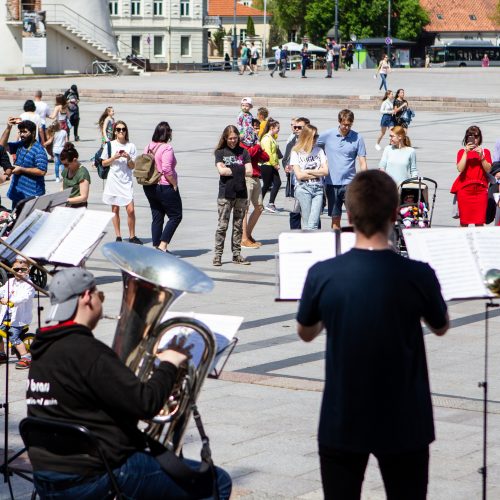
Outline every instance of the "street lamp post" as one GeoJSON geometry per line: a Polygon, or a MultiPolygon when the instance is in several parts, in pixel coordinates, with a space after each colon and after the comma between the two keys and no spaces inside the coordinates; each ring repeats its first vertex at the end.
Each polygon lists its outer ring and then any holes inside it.
{"type": "Polygon", "coordinates": [[[236,0],[234,0],[233,21],[233,71],[236,71],[238,67],[237,62],[237,41],[236,24],[237,4],[236,0]]]}
{"type": "Polygon", "coordinates": [[[267,0],[264,0],[264,32],[263,36],[262,55],[262,64],[265,70],[266,52],[266,43],[267,23],[267,0]]]}
{"type": "Polygon", "coordinates": [[[338,0],[335,0],[335,15],[334,30],[335,42],[338,43],[339,43],[339,39],[338,34],[339,36],[339,29],[338,31],[339,26],[338,19],[338,0]]]}
{"type": "MultiPolygon", "coordinates": [[[[391,0],[388,0],[388,12],[387,31],[387,36],[390,40],[391,36],[391,0]]],[[[391,45],[389,42],[387,45],[387,53],[389,61],[390,61],[391,55],[391,45]]]]}

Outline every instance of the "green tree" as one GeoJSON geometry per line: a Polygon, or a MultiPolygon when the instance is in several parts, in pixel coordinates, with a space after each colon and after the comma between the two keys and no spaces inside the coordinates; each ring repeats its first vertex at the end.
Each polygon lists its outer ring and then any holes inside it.
{"type": "Polygon", "coordinates": [[[226,33],[224,29],[220,27],[214,34],[213,32],[213,37],[214,43],[220,56],[224,55],[223,54],[223,51],[224,37],[226,33]]]}
{"type": "Polygon", "coordinates": [[[249,36],[255,36],[255,27],[254,22],[251,16],[249,16],[247,20],[246,35],[249,36]]]}
{"type": "Polygon", "coordinates": [[[500,0],[497,4],[496,9],[494,13],[491,18],[491,19],[499,25],[500,25],[500,0]]]}
{"type": "Polygon", "coordinates": [[[291,30],[297,30],[299,36],[303,36],[305,25],[304,18],[307,11],[307,7],[316,0],[271,0],[269,7],[273,16],[273,20],[277,28],[284,34],[291,30]]]}
{"type": "MultiPolygon", "coordinates": [[[[382,37],[387,35],[387,0],[339,0],[339,30],[343,41],[348,40],[351,34],[355,34],[358,38],[375,37],[382,37]]],[[[391,32],[394,37],[411,40],[417,38],[423,28],[429,21],[428,14],[420,5],[418,0],[392,0],[391,32]]],[[[312,40],[318,42],[322,41],[328,31],[334,25],[335,0],[312,0],[308,5],[305,17],[305,25],[306,31],[312,40]]]]}

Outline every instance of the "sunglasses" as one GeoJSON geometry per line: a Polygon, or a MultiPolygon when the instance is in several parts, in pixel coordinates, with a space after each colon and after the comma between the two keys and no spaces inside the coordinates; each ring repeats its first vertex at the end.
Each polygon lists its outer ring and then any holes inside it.
{"type": "Polygon", "coordinates": [[[13,267],[12,269],[17,272],[27,272],[29,269],[25,267],[13,267]]]}
{"type": "Polygon", "coordinates": [[[120,127],[116,127],[115,130],[117,132],[124,132],[128,129],[120,127]]]}
{"type": "Polygon", "coordinates": [[[292,127],[296,130],[302,130],[303,128],[303,126],[299,126],[295,125],[292,127]]]}

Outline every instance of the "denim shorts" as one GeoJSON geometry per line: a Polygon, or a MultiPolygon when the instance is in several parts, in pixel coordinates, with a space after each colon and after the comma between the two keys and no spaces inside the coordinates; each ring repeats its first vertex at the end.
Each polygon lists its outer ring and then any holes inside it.
{"type": "Polygon", "coordinates": [[[332,185],[326,184],[326,193],[328,208],[328,215],[334,217],[341,217],[342,213],[342,207],[345,201],[345,196],[347,185],[332,185]]]}
{"type": "Polygon", "coordinates": [[[390,114],[383,114],[381,120],[381,124],[380,122],[381,127],[393,127],[395,124],[393,118],[394,117],[390,114]]]}

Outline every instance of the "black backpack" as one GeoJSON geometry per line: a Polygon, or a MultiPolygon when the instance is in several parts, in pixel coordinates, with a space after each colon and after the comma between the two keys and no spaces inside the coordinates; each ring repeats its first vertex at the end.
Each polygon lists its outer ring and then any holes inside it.
{"type": "MultiPolygon", "coordinates": [[[[109,171],[109,166],[103,166],[101,157],[104,150],[104,144],[95,154],[93,158],[94,164],[98,172],[98,176],[102,179],[107,179],[109,171]]],[[[108,158],[111,158],[111,144],[109,141],[106,143],[107,147],[108,158]]]]}

